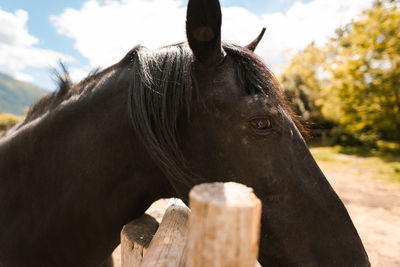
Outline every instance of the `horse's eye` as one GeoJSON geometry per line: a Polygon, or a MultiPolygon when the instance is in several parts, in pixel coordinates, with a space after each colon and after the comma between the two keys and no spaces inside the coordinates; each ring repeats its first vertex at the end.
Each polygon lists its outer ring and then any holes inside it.
{"type": "Polygon", "coordinates": [[[256,129],[259,130],[266,130],[272,128],[272,126],[270,120],[266,119],[254,119],[250,121],[251,126],[256,129]]]}

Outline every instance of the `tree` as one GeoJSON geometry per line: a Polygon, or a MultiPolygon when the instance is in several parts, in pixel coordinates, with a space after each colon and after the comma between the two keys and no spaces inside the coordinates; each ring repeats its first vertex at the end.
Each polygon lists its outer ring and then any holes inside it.
{"type": "Polygon", "coordinates": [[[324,117],[321,110],[322,108],[323,100],[322,102],[323,92],[322,87],[325,85],[327,77],[326,78],[325,64],[326,60],[325,51],[315,46],[316,44],[312,43],[295,55],[283,73],[280,78],[281,84],[284,92],[288,98],[292,108],[296,114],[300,115],[308,124],[312,128],[321,128],[326,127],[329,123],[324,117]]]}
{"type": "Polygon", "coordinates": [[[324,115],[339,122],[350,132],[363,141],[372,141],[382,138],[388,140],[400,140],[400,8],[399,1],[382,0],[375,2],[372,8],[364,11],[359,19],[336,31],[336,37],[332,39],[329,45],[330,56],[327,58],[328,68],[332,75],[330,83],[325,89],[326,103],[321,107],[324,115]]]}

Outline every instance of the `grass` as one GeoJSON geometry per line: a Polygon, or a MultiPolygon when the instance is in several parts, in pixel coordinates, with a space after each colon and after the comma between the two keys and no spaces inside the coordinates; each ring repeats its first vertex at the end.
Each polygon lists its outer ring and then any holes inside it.
{"type": "Polygon", "coordinates": [[[388,182],[400,184],[400,155],[383,150],[375,151],[364,151],[360,148],[348,148],[337,146],[333,147],[315,147],[310,149],[315,159],[323,170],[335,171],[336,170],[356,175],[373,177],[375,179],[383,180],[388,182]]]}
{"type": "Polygon", "coordinates": [[[376,148],[371,149],[367,147],[337,147],[340,153],[351,155],[356,155],[362,157],[378,157],[386,161],[400,161],[400,143],[383,141],[378,141],[376,144],[376,148]]]}
{"type": "Polygon", "coordinates": [[[16,116],[11,114],[5,114],[1,113],[0,116],[0,131],[5,130],[12,127],[14,125],[23,119],[24,118],[20,116],[16,116]]]}

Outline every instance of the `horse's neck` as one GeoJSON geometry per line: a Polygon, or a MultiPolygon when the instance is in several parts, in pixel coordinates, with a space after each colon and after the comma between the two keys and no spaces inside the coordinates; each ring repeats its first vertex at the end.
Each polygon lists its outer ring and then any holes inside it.
{"type": "MultiPolygon", "coordinates": [[[[26,125],[0,141],[0,226],[0,250],[5,248],[17,248],[23,241],[27,248],[37,247],[41,245],[47,247],[58,246],[67,248],[59,257],[64,258],[63,254],[72,251],[87,251],[88,245],[97,251],[111,250],[117,241],[120,227],[131,219],[142,214],[147,207],[165,191],[168,184],[148,157],[142,145],[138,142],[130,122],[127,106],[128,93],[123,84],[94,91],[91,96],[66,105],[26,125]]],[[[0,251],[0,261],[4,254],[0,251]]]]}

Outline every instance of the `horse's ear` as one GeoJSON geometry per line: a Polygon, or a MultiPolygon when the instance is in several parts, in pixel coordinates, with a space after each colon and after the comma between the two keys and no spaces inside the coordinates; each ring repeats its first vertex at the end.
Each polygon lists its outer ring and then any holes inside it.
{"type": "Polygon", "coordinates": [[[222,18],[219,0],[189,0],[187,9],[186,28],[186,32],[189,45],[193,52],[196,61],[208,65],[218,65],[223,59],[225,54],[221,45],[221,30],[222,18]]]}
{"type": "Polygon", "coordinates": [[[259,43],[262,39],[265,33],[266,29],[265,27],[264,27],[258,37],[252,42],[246,46],[246,48],[254,52],[259,43]]]}

